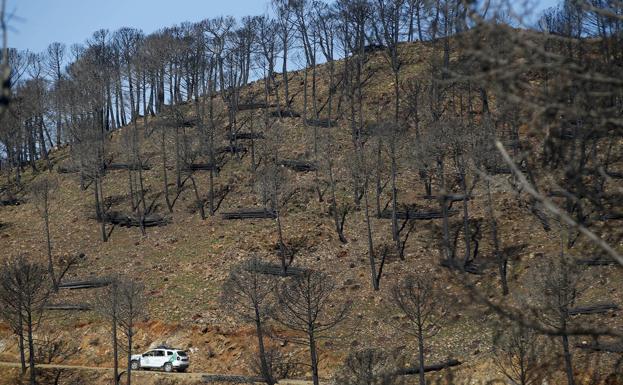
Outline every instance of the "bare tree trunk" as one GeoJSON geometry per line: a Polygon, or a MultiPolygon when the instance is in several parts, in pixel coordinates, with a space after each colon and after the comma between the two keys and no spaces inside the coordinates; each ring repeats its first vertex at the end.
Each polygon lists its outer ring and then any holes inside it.
{"type": "Polygon", "coordinates": [[[288,111],[290,109],[289,92],[289,85],[287,69],[287,61],[288,47],[287,34],[284,38],[284,53],[282,65],[283,76],[284,86],[284,92],[285,106],[288,111]]]}
{"type": "Polygon", "coordinates": [[[426,385],[425,374],[425,369],[424,371],[425,366],[424,351],[424,335],[423,326],[420,319],[418,315],[418,345],[419,367],[419,385],[426,385]]]}
{"type": "Polygon", "coordinates": [[[167,167],[166,144],[166,132],[164,128],[162,130],[161,144],[162,160],[163,177],[164,191],[165,199],[169,212],[173,213],[173,207],[170,200],[169,196],[168,179],[167,167]]]}
{"type": "Polygon", "coordinates": [[[127,379],[126,383],[127,385],[131,385],[131,370],[132,372],[131,364],[132,346],[133,328],[131,324],[130,324],[128,328],[127,339],[127,372],[127,379]]]}
{"type": "Polygon", "coordinates": [[[44,219],[46,239],[47,252],[48,260],[48,272],[52,281],[53,288],[56,292],[58,289],[58,283],[55,276],[54,271],[52,252],[52,248],[50,232],[49,227],[49,215],[48,198],[46,198],[44,204],[44,219]]]}
{"type": "Polygon", "coordinates": [[[179,129],[177,126],[175,129],[175,140],[176,162],[176,186],[178,191],[178,193],[182,186],[181,179],[181,153],[179,135],[179,129]]]}
{"type": "Polygon", "coordinates": [[[26,372],[25,346],[24,343],[23,324],[22,311],[20,307],[18,317],[18,326],[19,330],[18,335],[18,342],[20,358],[21,369],[21,373],[23,376],[26,372]]]}
{"type": "Polygon", "coordinates": [[[509,295],[509,290],[507,280],[507,260],[505,255],[500,252],[500,245],[497,226],[497,222],[494,211],[490,185],[490,181],[487,179],[487,208],[489,220],[491,228],[491,232],[494,248],[494,254],[499,267],[500,281],[503,295],[509,295]]]}
{"type": "Polygon", "coordinates": [[[381,218],[381,201],[382,187],[381,180],[382,148],[382,140],[380,136],[377,141],[377,153],[376,184],[376,196],[375,198],[376,202],[376,206],[377,218],[381,218]]]}
{"type": "MultiPolygon", "coordinates": [[[[368,243],[368,250],[371,273],[372,282],[374,290],[378,292],[379,288],[380,274],[377,275],[376,268],[374,248],[373,244],[372,231],[368,205],[369,205],[368,199],[367,184],[367,180],[363,188],[364,202],[364,210],[366,222],[366,226],[368,243]]],[[[363,154],[359,156],[363,158],[363,154]]],[[[367,174],[364,169],[364,173],[367,174]]],[[[365,178],[367,179],[367,175],[365,178]]]]}
{"type": "Polygon", "coordinates": [[[439,199],[442,206],[442,218],[443,244],[442,248],[443,252],[443,259],[453,264],[454,262],[454,255],[450,252],[449,237],[449,226],[447,200],[448,202],[445,181],[443,159],[439,158],[438,157],[437,162],[438,171],[441,184],[440,189],[440,197],[439,199]]]}
{"type": "Polygon", "coordinates": [[[567,380],[567,385],[575,385],[574,372],[573,374],[572,358],[571,353],[569,347],[568,335],[564,333],[561,337],[561,341],[563,346],[565,365],[567,380]]]}
{"type": "Polygon", "coordinates": [[[27,311],[27,333],[29,349],[29,361],[30,381],[30,385],[36,385],[36,378],[35,357],[34,359],[35,353],[34,347],[33,330],[33,324],[32,315],[31,311],[27,311]]]}
{"type": "Polygon", "coordinates": [[[279,248],[282,268],[282,272],[285,276],[288,266],[286,262],[286,256],[287,248],[284,242],[281,221],[280,209],[276,209],[276,221],[278,236],[279,248]]]}
{"type": "Polygon", "coordinates": [[[116,302],[117,300],[116,283],[112,284],[116,286],[113,288],[114,292],[113,297],[112,312],[113,310],[112,319],[112,326],[111,324],[112,332],[113,356],[113,366],[114,384],[119,385],[119,379],[118,356],[118,352],[117,329],[117,306],[116,302]]]}
{"type": "Polygon", "coordinates": [[[107,241],[107,237],[105,219],[105,215],[103,206],[103,202],[101,199],[102,194],[101,191],[101,185],[100,187],[101,182],[99,177],[94,177],[94,188],[96,212],[97,217],[100,222],[100,226],[102,241],[105,242],[107,241]]]}
{"type": "Polygon", "coordinates": [[[266,358],[266,354],[263,335],[263,329],[259,310],[257,306],[255,306],[255,316],[256,332],[258,340],[258,344],[259,354],[262,376],[267,384],[268,385],[274,385],[275,381],[274,381],[270,372],[266,358]]]}
{"type": "MultiPolygon", "coordinates": [[[[137,116],[138,111],[135,111],[135,103],[133,87],[132,78],[132,73],[130,64],[128,64],[128,69],[127,67],[128,75],[129,94],[130,98],[130,120],[132,121],[136,119],[136,114],[137,116]]],[[[123,106],[122,109],[124,108],[123,106]]]]}
{"type": "Polygon", "coordinates": [[[192,182],[195,195],[197,208],[199,209],[202,221],[206,219],[205,211],[204,202],[201,198],[194,178],[191,174],[190,178],[191,182],[192,182]]]}
{"type": "Polygon", "coordinates": [[[392,142],[390,143],[391,159],[391,173],[392,195],[392,236],[395,243],[396,251],[398,253],[401,260],[404,260],[404,256],[403,249],[401,244],[399,232],[398,228],[397,211],[397,196],[396,177],[397,171],[395,142],[395,138],[392,138],[392,142]]]}
{"type": "Polygon", "coordinates": [[[332,203],[332,207],[334,222],[336,229],[339,238],[342,243],[348,243],[343,233],[343,222],[341,225],[338,210],[336,192],[336,185],[335,180],[333,176],[333,171],[332,162],[333,161],[329,160],[328,171],[329,180],[331,192],[332,203]]]}
{"type": "Polygon", "coordinates": [[[463,196],[462,203],[463,201],[463,224],[464,230],[465,252],[463,264],[464,269],[469,263],[471,258],[471,239],[469,223],[468,208],[468,193],[466,183],[466,178],[465,171],[461,169],[460,174],[461,185],[463,196]]]}
{"type": "Polygon", "coordinates": [[[310,356],[311,360],[312,372],[312,379],[313,385],[319,385],[318,361],[316,343],[314,333],[314,329],[310,328],[308,333],[309,337],[310,356]]]}

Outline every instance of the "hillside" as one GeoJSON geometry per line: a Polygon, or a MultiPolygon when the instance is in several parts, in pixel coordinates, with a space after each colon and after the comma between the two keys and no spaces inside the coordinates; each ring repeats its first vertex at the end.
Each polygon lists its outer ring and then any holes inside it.
{"type": "MultiPolygon", "coordinates": [[[[526,209],[525,199],[513,190],[513,175],[501,174],[489,176],[501,246],[509,255],[508,275],[510,296],[504,299],[500,294],[497,266],[490,234],[486,185],[476,171],[467,174],[467,185],[474,185],[468,204],[470,219],[479,225],[476,260],[481,274],[466,274],[440,266],[441,219],[417,220],[405,245],[404,261],[390,253],[383,269],[379,292],[371,286],[364,209],[352,207],[352,172],[357,160],[354,151],[347,95],[334,127],[311,127],[300,117],[281,117],[265,131],[263,109],[236,112],[240,132],[264,132],[267,141],[276,142],[280,158],[314,161],[314,129],[320,138],[330,135],[331,149],[321,148],[317,161],[319,173],[285,170],[285,186],[292,194],[280,217],[285,243],[301,245],[292,266],[326,272],[337,284],[336,298],[353,301],[348,318],[329,333],[332,338],[319,341],[321,378],[331,378],[351,350],[378,346],[402,358],[408,367],[417,361],[417,341],[395,326],[405,322],[392,302],[391,288],[411,272],[432,276],[452,304],[438,333],[426,341],[427,362],[433,363],[455,358],[463,363],[453,371],[454,381],[446,371],[430,374],[428,378],[443,383],[493,380],[504,376],[494,364],[494,339],[501,327],[496,310],[474,297],[466,286],[476,288],[483,298],[514,304],[530,287],[526,279],[545,256],[559,255],[560,236],[556,231],[545,231],[539,218],[526,209]],[[331,156],[339,203],[351,205],[344,227],[345,243],[341,243],[334,228],[325,161],[331,156]],[[320,202],[316,193],[317,177],[322,181],[324,196],[320,202]],[[278,128],[280,141],[269,138],[278,128]]],[[[133,347],[137,353],[163,343],[190,350],[192,359],[191,372],[251,374],[249,362],[257,347],[253,325],[241,322],[224,309],[219,295],[231,268],[254,254],[278,265],[278,238],[274,219],[225,220],[221,214],[244,208],[263,207],[261,186],[251,169],[251,153],[225,155],[214,185],[216,191],[228,191],[215,214],[201,219],[191,181],[187,179],[171,214],[162,195],[163,180],[160,127],[162,115],[138,120],[141,157],[150,167],[142,172],[147,199],[167,221],[165,225],[147,228],[144,236],[138,227],[108,226],[109,240],[102,243],[94,208],[93,187],[81,191],[79,173],[57,173],[59,167],[71,168],[74,163],[69,145],[49,152],[54,171],[47,172],[44,160],[38,161],[36,172],[26,167],[16,196],[21,204],[0,206],[0,246],[6,257],[22,254],[34,260],[47,261],[43,221],[29,191],[40,178],[54,178],[59,184],[50,202],[50,225],[53,254],[57,260],[81,253],[85,256],[65,277],[66,281],[88,280],[120,273],[144,284],[149,314],[138,323],[133,347]]],[[[110,367],[112,354],[107,322],[94,312],[49,312],[36,335],[56,336],[78,349],[62,363],[110,367]]],[[[370,53],[363,69],[365,126],[392,119],[393,75],[384,51],[370,53]]],[[[415,206],[420,211],[439,211],[439,203],[425,196],[424,182],[417,168],[416,130],[410,125],[399,143],[397,190],[400,204],[415,206]]],[[[615,265],[590,269],[583,278],[583,291],[577,303],[612,302],[623,306],[622,270],[615,265]]],[[[400,46],[402,61],[401,82],[430,78],[430,65],[438,55],[433,44],[407,43],[400,46]]],[[[129,212],[128,170],[109,170],[103,178],[102,187],[109,212],[129,212]]],[[[280,348],[290,361],[306,360],[307,348],[293,343],[293,335],[275,322],[268,322],[271,332],[282,337],[269,343],[280,348]]],[[[392,245],[391,220],[376,218],[372,179],[369,204],[374,242],[378,251],[385,245],[392,245]]],[[[132,126],[126,126],[108,134],[105,159],[124,163],[128,144],[124,139],[132,126]]],[[[305,70],[289,73],[291,109],[303,114],[305,70]]],[[[609,376],[610,355],[597,367],[591,365],[592,356],[576,348],[578,377],[588,376],[596,369],[609,376]]],[[[52,300],[56,303],[88,303],[98,296],[98,289],[80,291],[62,290],[52,300]]],[[[0,360],[17,362],[17,342],[6,326],[1,331],[0,360]]],[[[322,105],[329,97],[329,65],[318,66],[317,102],[322,105]]],[[[215,146],[228,146],[225,109],[219,96],[214,100],[220,113],[215,146]]],[[[176,144],[171,130],[166,137],[171,198],[175,196],[173,150],[176,144]]],[[[259,102],[264,89],[262,79],[242,88],[241,100],[259,102]]],[[[192,173],[199,194],[207,200],[209,172],[196,171],[192,173]]],[[[366,139],[370,177],[376,172],[376,139],[366,139]]],[[[384,184],[390,182],[389,150],[383,147],[380,173],[384,184]]],[[[200,135],[196,125],[180,128],[193,147],[199,147],[200,135]]],[[[621,310],[608,314],[607,326],[621,331],[621,310]]],[[[177,109],[191,122],[199,109],[191,102],[177,109]]],[[[390,183],[380,195],[381,206],[390,205],[392,197],[390,183]]],[[[452,229],[461,227],[462,212],[449,218],[452,229]]],[[[309,378],[310,372],[302,365],[291,375],[309,378]]],[[[262,159],[262,138],[254,141],[257,159],[262,159]]],[[[420,131],[433,130],[423,112],[420,131]]],[[[621,233],[620,220],[613,225],[611,240],[621,233]]],[[[521,126],[520,135],[528,141],[528,127],[521,126]]],[[[341,73],[345,61],[338,61],[334,73],[341,73]]],[[[447,178],[456,174],[448,159],[447,178]]],[[[574,337],[573,343],[587,343],[587,337],[574,337]]],[[[438,192],[438,177],[433,178],[433,190],[438,192]]],[[[457,231],[459,259],[463,248],[457,231]]],[[[491,110],[496,110],[495,96],[491,96],[491,110]]],[[[461,55],[455,54],[449,59],[455,64],[461,55]]],[[[478,100],[471,108],[482,111],[478,100]]],[[[408,95],[403,95],[403,104],[408,105],[408,95]]],[[[311,95],[309,71],[307,93],[311,95]]],[[[463,209],[459,201],[452,209],[463,209]]],[[[281,80],[277,92],[284,92],[281,80]]],[[[249,141],[240,141],[249,149],[249,141]]]]}

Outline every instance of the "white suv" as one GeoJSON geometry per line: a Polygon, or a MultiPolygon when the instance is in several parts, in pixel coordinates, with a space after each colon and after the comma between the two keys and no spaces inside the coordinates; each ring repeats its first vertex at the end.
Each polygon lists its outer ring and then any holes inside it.
{"type": "Polygon", "coordinates": [[[133,370],[144,369],[162,369],[167,372],[171,372],[175,370],[182,372],[186,371],[189,365],[189,358],[187,352],[183,350],[166,347],[159,347],[141,354],[132,355],[131,360],[131,366],[133,370]]]}

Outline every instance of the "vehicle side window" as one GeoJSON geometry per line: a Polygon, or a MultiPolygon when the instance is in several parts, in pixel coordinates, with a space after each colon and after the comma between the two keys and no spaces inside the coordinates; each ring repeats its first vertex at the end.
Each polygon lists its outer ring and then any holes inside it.
{"type": "Polygon", "coordinates": [[[160,357],[164,356],[165,355],[164,352],[165,351],[159,350],[154,353],[156,353],[155,356],[160,357]]]}
{"type": "Polygon", "coordinates": [[[167,356],[169,356],[173,355],[173,352],[169,351],[167,352],[167,356]]]}
{"type": "Polygon", "coordinates": [[[153,351],[149,351],[145,353],[141,356],[146,357],[150,357],[154,355],[154,352],[153,351]]]}

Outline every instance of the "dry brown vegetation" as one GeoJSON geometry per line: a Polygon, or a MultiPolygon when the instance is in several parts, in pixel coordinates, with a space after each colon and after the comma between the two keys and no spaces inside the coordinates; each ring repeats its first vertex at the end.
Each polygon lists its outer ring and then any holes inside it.
{"type": "MultiPolygon", "coordinates": [[[[83,254],[62,279],[67,282],[123,275],[143,284],[147,311],[138,320],[133,341],[135,352],[163,343],[191,350],[191,372],[252,374],[256,347],[255,327],[223,309],[221,290],[231,269],[254,255],[283,268],[281,255],[291,253],[291,267],[311,269],[332,278],[336,309],[349,300],[351,312],[318,342],[320,378],[345,378],[344,360],[370,348],[382,349],[366,356],[384,374],[416,365],[422,356],[404,313],[394,303],[392,292],[410,274],[428,277],[443,298],[445,312],[423,347],[427,364],[457,359],[461,366],[426,375],[429,383],[452,384],[505,380],[518,355],[503,363],[500,349],[526,337],[540,344],[529,381],[564,382],[565,358],[556,332],[581,329],[567,338],[577,383],[620,383],[620,353],[598,353],[577,347],[600,341],[620,341],[622,329],[620,308],[603,314],[568,317],[565,327],[543,309],[560,309],[563,305],[546,302],[537,294],[560,290],[566,308],[605,302],[623,306],[622,271],[618,264],[596,267],[576,266],[575,260],[606,255],[595,244],[566,225],[519,185],[517,174],[482,172],[492,158],[498,167],[507,168],[492,143],[480,148],[480,140],[491,127],[507,145],[517,138],[522,144],[507,149],[542,195],[564,189],[568,194],[550,198],[566,210],[575,203],[592,205],[592,196],[559,184],[572,178],[558,173],[573,150],[615,154],[603,172],[622,173],[621,140],[616,135],[570,150],[554,140],[566,110],[545,105],[552,94],[559,95],[582,78],[583,72],[572,66],[559,67],[574,73],[567,80],[552,67],[540,68],[540,49],[564,57],[566,47],[533,31],[480,28],[451,38],[399,44],[402,132],[392,130],[395,75],[385,50],[367,54],[362,61],[361,131],[355,140],[350,108],[358,102],[352,97],[357,87],[336,93],[333,108],[335,126],[313,128],[301,117],[267,118],[261,109],[234,111],[239,131],[263,132],[266,138],[254,140],[254,153],[224,154],[210,190],[210,170],[194,171],[181,188],[176,187],[175,141],[183,137],[191,164],[215,162],[203,139],[213,136],[212,149],[233,144],[225,138],[232,128],[226,105],[220,96],[163,108],[159,113],[106,133],[103,157],[108,163],[147,164],[146,169],[110,169],[99,175],[89,174],[88,155],[75,143],[54,150],[21,173],[19,184],[5,182],[0,188],[17,196],[22,203],[0,207],[0,245],[6,257],[20,255],[47,264],[50,253],[59,267],[83,254]],[[403,224],[397,213],[441,211],[439,200],[427,196],[427,180],[434,194],[456,196],[442,203],[460,212],[445,219],[409,221],[398,240],[404,242],[404,256],[397,249],[392,222],[403,224]],[[99,225],[93,202],[93,185],[82,190],[86,174],[88,183],[98,185],[106,213],[130,213],[138,226],[99,225]],[[277,219],[225,220],[220,214],[251,207],[277,210],[277,219]],[[52,175],[56,182],[44,216],[30,190],[52,175]],[[314,161],[319,172],[300,172],[284,167],[268,167],[275,153],[281,159],[314,161]],[[573,265],[573,282],[559,287],[546,280],[568,270],[547,264],[559,260],[573,265]],[[332,210],[348,206],[342,241],[336,231],[332,210]],[[500,257],[507,260],[508,295],[501,294],[500,257]],[[376,291],[370,279],[370,254],[381,270],[376,291]],[[223,193],[223,200],[213,214],[207,205],[215,191],[223,193]],[[330,158],[336,192],[331,196],[326,158],[330,158]],[[513,318],[533,330],[531,334],[508,324],[513,318]],[[51,252],[46,241],[44,219],[49,221],[51,252]],[[159,226],[145,227],[146,218],[155,215],[159,226]],[[163,184],[169,187],[173,208],[163,195],[163,184]],[[451,46],[447,64],[442,62],[446,41],[451,46]],[[374,185],[376,176],[385,187],[378,196],[374,185]],[[368,178],[365,201],[357,192],[368,178]],[[388,209],[388,218],[377,218],[378,207],[388,209]],[[208,124],[207,108],[218,112],[208,124]],[[434,100],[430,95],[442,89],[444,96],[434,100]],[[548,92],[541,91],[547,81],[554,83],[548,92]],[[80,167],[81,173],[56,173],[80,167]],[[395,196],[390,184],[395,167],[395,196]],[[611,335],[602,338],[592,327],[611,335]],[[469,265],[479,274],[467,274],[469,265]],[[169,175],[163,180],[163,163],[169,175]],[[163,159],[163,144],[169,154],[163,159]],[[390,205],[397,194],[397,206],[390,205]]],[[[94,312],[46,312],[37,336],[56,335],[76,349],[62,363],[111,367],[112,352],[108,322],[94,312]]],[[[309,353],[299,334],[270,318],[266,322],[267,350],[280,352],[279,363],[292,363],[289,376],[312,377],[307,365],[309,353]]],[[[299,112],[310,108],[311,73],[288,72],[290,109],[299,112]]],[[[329,99],[330,73],[340,74],[360,59],[355,57],[316,67],[316,100],[321,104],[329,99]]],[[[622,244],[621,218],[584,223],[620,255],[622,244]]],[[[52,296],[54,303],[91,303],[104,289],[60,290],[52,296]]],[[[17,361],[17,340],[3,323],[0,359],[17,361]]],[[[620,129],[621,83],[612,90],[618,112],[590,124],[620,129]]],[[[263,98],[266,82],[258,80],[240,88],[240,99],[257,102],[263,98]]],[[[607,178],[600,193],[621,194],[620,179],[607,178]]],[[[621,204],[615,199],[587,215],[620,212],[621,204]]],[[[416,383],[412,376],[388,377],[381,384],[416,383]]],[[[587,46],[581,41],[570,56],[586,54],[582,50],[599,48],[599,42],[587,46]]],[[[583,187],[596,183],[594,174],[583,179],[583,187]]],[[[0,368],[5,379],[19,371],[0,368]]],[[[283,80],[278,80],[275,94],[283,93],[283,80]]],[[[615,55],[620,61],[621,47],[614,45],[615,55]]],[[[572,218],[583,215],[572,207],[572,218]]]]}

